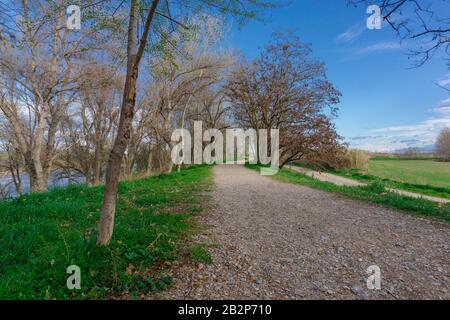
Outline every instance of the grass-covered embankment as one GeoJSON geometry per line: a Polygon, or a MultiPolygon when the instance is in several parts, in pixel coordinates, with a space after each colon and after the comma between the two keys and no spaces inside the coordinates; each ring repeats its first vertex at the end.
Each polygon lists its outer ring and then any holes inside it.
{"type": "MultiPolygon", "coordinates": [[[[186,169],[181,172],[120,183],[115,229],[112,243],[106,247],[96,247],[97,225],[100,215],[103,187],[72,186],[65,189],[56,189],[46,193],[26,195],[0,203],[0,299],[31,299],[104,298],[125,296],[135,298],[164,289],[172,282],[162,267],[164,261],[176,259],[181,256],[191,256],[195,258],[201,248],[198,244],[189,246],[191,236],[195,233],[196,227],[192,217],[202,210],[203,197],[200,193],[209,188],[211,181],[211,168],[204,166],[186,169]],[[67,290],[66,282],[69,275],[66,271],[69,265],[78,265],[81,270],[81,290],[67,290]]],[[[202,251],[202,258],[207,259],[208,252],[202,251]]]]}
{"type": "MultiPolygon", "coordinates": [[[[340,194],[350,198],[366,201],[373,203],[378,204],[412,213],[450,221],[450,205],[444,205],[435,203],[431,201],[403,196],[393,192],[386,191],[383,185],[375,182],[366,186],[359,187],[349,186],[339,186],[329,182],[320,181],[295,171],[288,169],[281,169],[273,178],[286,182],[291,183],[304,185],[310,187],[340,194]]],[[[251,169],[259,169],[259,165],[246,165],[251,169]]]]}

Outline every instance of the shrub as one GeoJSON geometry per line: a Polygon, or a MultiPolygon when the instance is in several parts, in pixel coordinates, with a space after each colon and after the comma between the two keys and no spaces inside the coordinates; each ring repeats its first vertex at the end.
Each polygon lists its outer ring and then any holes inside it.
{"type": "Polygon", "coordinates": [[[368,153],[362,150],[354,149],[349,149],[348,151],[347,149],[346,157],[349,167],[353,169],[358,169],[362,170],[367,171],[368,167],[369,155],[368,153]]]}
{"type": "Polygon", "coordinates": [[[442,157],[444,161],[450,161],[450,128],[444,128],[440,133],[437,139],[436,144],[437,153],[442,157]]]}

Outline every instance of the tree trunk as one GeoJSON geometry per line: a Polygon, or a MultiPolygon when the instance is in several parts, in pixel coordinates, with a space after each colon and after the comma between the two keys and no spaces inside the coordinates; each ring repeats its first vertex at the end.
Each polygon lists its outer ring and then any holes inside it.
{"type": "Polygon", "coordinates": [[[42,174],[38,174],[33,168],[33,170],[29,172],[30,182],[30,191],[33,192],[43,192],[48,190],[48,187],[47,182],[42,174]]]}
{"type": "Polygon", "coordinates": [[[95,151],[94,162],[94,166],[93,171],[94,171],[92,180],[92,184],[95,185],[99,184],[101,181],[102,170],[101,161],[101,151],[99,146],[97,146],[95,151]]]}
{"type": "Polygon", "coordinates": [[[132,169],[133,165],[131,157],[131,155],[127,154],[127,155],[124,162],[124,170],[123,175],[125,179],[130,179],[132,175],[132,169]]]}
{"type": "Polygon", "coordinates": [[[39,161],[35,161],[30,155],[25,161],[26,172],[29,174],[30,184],[30,191],[33,192],[40,192],[47,191],[48,189],[48,181],[45,176],[43,172],[42,167],[39,161]]]}
{"type": "Polygon", "coordinates": [[[147,17],[143,33],[138,50],[136,52],[137,38],[137,32],[139,0],[131,0],[128,32],[127,63],[127,73],[121,110],[118,130],[116,138],[112,149],[110,155],[106,172],[105,190],[97,243],[99,245],[106,245],[110,242],[113,233],[117,194],[117,189],[120,172],[121,163],[130,137],[132,122],[134,116],[136,97],[136,84],[138,76],[139,64],[143,54],[147,41],[151,23],[157,7],[159,0],[153,0],[151,8],[147,17]]]}
{"type": "Polygon", "coordinates": [[[147,161],[147,170],[146,174],[148,175],[151,175],[152,169],[152,156],[151,147],[150,145],[149,149],[147,161]]]}
{"type": "Polygon", "coordinates": [[[19,166],[18,164],[17,167],[13,167],[13,164],[11,160],[10,164],[10,168],[9,169],[12,177],[16,192],[17,195],[21,195],[22,191],[22,186],[19,166]]]}
{"type": "Polygon", "coordinates": [[[125,179],[129,179],[132,177],[134,165],[135,164],[136,148],[133,139],[131,139],[131,141],[128,145],[127,154],[125,158],[124,165],[124,172],[123,174],[125,179]]]}

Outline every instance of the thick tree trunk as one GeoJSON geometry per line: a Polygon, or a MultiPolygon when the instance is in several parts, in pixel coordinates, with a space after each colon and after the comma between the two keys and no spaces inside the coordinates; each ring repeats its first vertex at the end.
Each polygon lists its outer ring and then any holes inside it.
{"type": "Polygon", "coordinates": [[[43,192],[48,190],[48,182],[46,178],[42,175],[42,172],[40,173],[33,168],[34,169],[29,170],[30,184],[30,191],[33,192],[43,192]]]}
{"type": "Polygon", "coordinates": [[[43,171],[42,166],[39,160],[32,156],[31,152],[27,152],[25,159],[25,164],[26,172],[28,173],[30,181],[30,192],[42,192],[48,190],[48,177],[45,176],[43,171]]]}
{"type": "Polygon", "coordinates": [[[128,44],[127,53],[128,57],[127,68],[127,73],[123,99],[117,136],[110,154],[106,174],[105,188],[101,218],[99,226],[98,245],[106,245],[110,242],[113,233],[115,214],[117,195],[117,189],[120,172],[121,163],[130,137],[132,122],[134,116],[136,97],[136,84],[138,76],[139,64],[143,54],[147,42],[150,26],[158,4],[159,0],[153,0],[151,9],[147,17],[143,33],[138,50],[136,51],[139,0],[132,0],[131,2],[128,32],[128,44]]]}

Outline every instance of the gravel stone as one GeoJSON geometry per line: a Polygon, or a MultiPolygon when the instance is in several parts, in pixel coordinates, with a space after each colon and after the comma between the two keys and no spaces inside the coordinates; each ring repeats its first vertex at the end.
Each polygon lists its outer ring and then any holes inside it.
{"type": "Polygon", "coordinates": [[[210,226],[202,238],[210,244],[214,263],[200,268],[187,264],[182,264],[172,270],[175,285],[165,293],[165,298],[180,299],[450,299],[450,224],[350,199],[334,194],[297,185],[280,182],[238,165],[223,165],[214,167],[215,187],[212,196],[213,207],[201,216],[200,222],[210,226]],[[367,267],[377,265],[381,270],[381,290],[371,290],[367,288],[367,267]]]}

